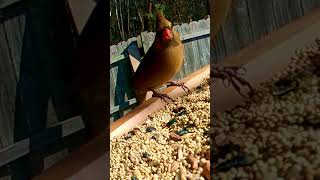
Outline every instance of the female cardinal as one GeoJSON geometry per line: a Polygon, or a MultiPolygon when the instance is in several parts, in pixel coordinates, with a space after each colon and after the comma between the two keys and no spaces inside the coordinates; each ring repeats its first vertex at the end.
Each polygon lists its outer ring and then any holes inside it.
{"type": "Polygon", "coordinates": [[[160,97],[163,101],[166,98],[173,100],[167,95],[158,93],[154,90],[160,87],[166,83],[170,84],[167,86],[182,86],[185,91],[186,87],[181,83],[176,83],[169,81],[180,69],[182,65],[184,57],[184,47],[180,39],[179,33],[173,30],[171,22],[166,19],[162,14],[158,12],[156,22],[156,33],[154,42],[145,55],[133,77],[133,84],[137,99],[139,103],[145,101],[147,92],[152,91],[154,97],[160,97]]]}

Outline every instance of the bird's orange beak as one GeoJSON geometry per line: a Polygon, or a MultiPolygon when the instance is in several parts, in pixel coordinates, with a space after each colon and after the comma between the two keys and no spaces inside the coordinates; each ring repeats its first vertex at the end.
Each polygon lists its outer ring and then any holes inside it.
{"type": "Polygon", "coordinates": [[[171,40],[173,38],[173,34],[171,30],[167,28],[165,28],[162,33],[162,39],[166,41],[171,40]]]}

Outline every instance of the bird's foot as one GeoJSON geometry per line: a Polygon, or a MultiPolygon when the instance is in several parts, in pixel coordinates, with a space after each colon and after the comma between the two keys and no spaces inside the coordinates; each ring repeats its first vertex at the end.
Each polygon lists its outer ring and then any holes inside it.
{"type": "Polygon", "coordinates": [[[250,98],[253,97],[254,93],[254,90],[250,83],[243,78],[241,76],[245,74],[246,73],[246,69],[245,68],[241,66],[237,67],[233,66],[229,67],[224,67],[212,66],[211,72],[210,75],[213,78],[222,80],[225,87],[227,87],[231,84],[236,90],[240,95],[246,98],[250,98]],[[242,87],[246,87],[250,90],[249,91],[247,94],[242,92],[241,89],[241,87],[237,84],[239,83],[242,87]]]}
{"type": "Polygon", "coordinates": [[[169,81],[167,87],[174,86],[178,86],[182,88],[185,92],[190,91],[188,87],[185,85],[186,84],[182,82],[182,83],[170,81],[170,83],[169,81]]]}
{"type": "Polygon", "coordinates": [[[173,99],[169,96],[166,94],[162,94],[152,89],[149,89],[153,92],[152,97],[158,97],[163,101],[167,103],[169,102],[166,100],[166,98],[172,101],[173,103],[174,101],[174,99],[173,99]]]}

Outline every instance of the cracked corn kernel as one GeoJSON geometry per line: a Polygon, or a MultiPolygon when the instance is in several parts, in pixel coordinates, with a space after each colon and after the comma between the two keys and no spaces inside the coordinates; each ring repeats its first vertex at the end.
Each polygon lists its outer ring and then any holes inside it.
{"type": "Polygon", "coordinates": [[[210,96],[209,81],[205,80],[202,86],[201,90],[192,90],[183,97],[178,97],[174,103],[166,105],[164,108],[150,115],[145,122],[137,126],[141,131],[138,131],[125,140],[125,135],[117,137],[111,140],[111,165],[110,170],[112,179],[122,179],[126,177],[130,178],[133,174],[146,180],[153,180],[157,173],[156,179],[173,179],[183,166],[188,173],[196,172],[191,170],[191,165],[187,163],[186,158],[189,154],[199,153],[210,148],[209,141],[209,135],[204,133],[209,130],[210,118],[210,96]],[[170,134],[181,130],[187,127],[188,133],[181,136],[181,140],[176,142],[170,139],[170,134]],[[173,161],[178,161],[178,167],[171,171],[173,161]],[[178,108],[183,109],[185,113],[174,113],[173,111],[178,108]],[[179,156],[182,159],[178,159],[177,147],[182,147],[182,151],[179,156]],[[169,123],[170,127],[163,127],[174,118],[177,120],[173,123],[169,123]],[[151,155],[147,158],[143,157],[144,151],[151,155]],[[130,161],[130,157],[134,157],[134,162],[130,161]],[[149,128],[147,133],[146,130],[149,126],[154,128],[149,128]],[[127,170],[132,169],[133,173],[127,170]]]}

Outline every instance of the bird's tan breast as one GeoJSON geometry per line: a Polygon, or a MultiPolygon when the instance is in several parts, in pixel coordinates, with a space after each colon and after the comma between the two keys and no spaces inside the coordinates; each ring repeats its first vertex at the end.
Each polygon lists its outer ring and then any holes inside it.
{"type": "Polygon", "coordinates": [[[171,73],[177,73],[181,67],[183,62],[184,56],[184,48],[182,43],[177,46],[168,48],[163,52],[159,58],[161,58],[160,62],[161,61],[171,68],[166,69],[171,72],[172,70],[173,72],[171,73]]]}
{"type": "Polygon", "coordinates": [[[172,79],[175,75],[180,69],[182,65],[184,57],[184,48],[182,42],[178,45],[173,47],[169,47],[156,54],[158,55],[153,56],[153,59],[147,59],[151,61],[149,61],[148,66],[144,67],[147,69],[144,69],[144,73],[140,75],[137,75],[135,80],[136,82],[136,88],[140,89],[149,88],[157,88],[161,86],[172,79]]]}

